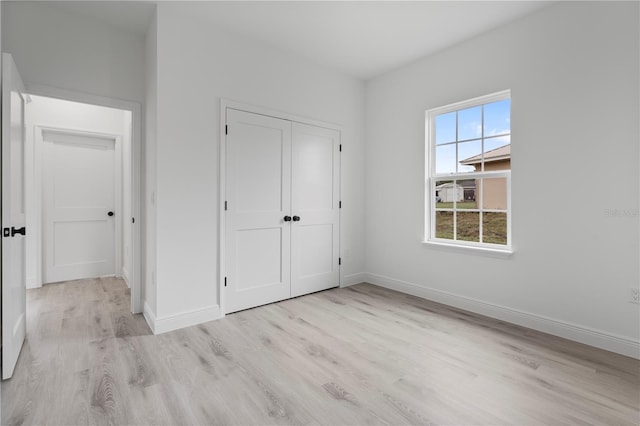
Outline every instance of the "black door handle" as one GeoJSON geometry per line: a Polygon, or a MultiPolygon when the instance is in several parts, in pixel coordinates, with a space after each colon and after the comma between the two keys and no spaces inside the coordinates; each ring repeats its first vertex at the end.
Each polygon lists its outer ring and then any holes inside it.
{"type": "Polygon", "coordinates": [[[11,237],[15,236],[16,234],[20,234],[24,236],[26,235],[26,227],[16,228],[12,226],[11,229],[11,237]]]}
{"type": "Polygon", "coordinates": [[[110,211],[106,214],[110,217],[114,216],[114,212],[112,211],[110,211]]]}
{"type": "Polygon", "coordinates": [[[292,220],[295,222],[300,221],[301,218],[298,216],[293,216],[292,220]]]}
{"type": "Polygon", "coordinates": [[[287,222],[291,221],[291,217],[289,216],[284,216],[283,220],[286,222],[287,222]]]}

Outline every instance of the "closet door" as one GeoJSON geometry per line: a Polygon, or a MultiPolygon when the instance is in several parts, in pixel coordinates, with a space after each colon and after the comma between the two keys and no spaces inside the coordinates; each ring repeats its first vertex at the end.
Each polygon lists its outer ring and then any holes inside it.
{"type": "Polygon", "coordinates": [[[292,247],[291,270],[292,276],[291,297],[339,286],[339,175],[340,168],[339,159],[340,135],[339,131],[293,122],[292,127],[292,211],[293,219],[291,227],[292,237],[292,247]]]}
{"type": "Polygon", "coordinates": [[[225,311],[228,313],[285,299],[291,297],[291,251],[291,221],[285,221],[285,216],[290,216],[291,202],[291,122],[270,117],[231,109],[227,109],[226,166],[226,233],[225,237],[226,265],[226,292],[225,311]]]}

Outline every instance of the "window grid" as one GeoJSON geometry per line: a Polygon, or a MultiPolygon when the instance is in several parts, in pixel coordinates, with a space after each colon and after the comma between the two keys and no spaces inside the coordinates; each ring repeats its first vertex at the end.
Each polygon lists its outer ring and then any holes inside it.
{"type": "MultiPolygon", "coordinates": [[[[508,137],[506,145],[511,143],[511,130],[488,136],[485,118],[485,106],[492,103],[510,99],[510,93],[506,91],[451,106],[429,111],[427,119],[429,143],[427,164],[429,169],[427,173],[429,204],[434,206],[429,207],[428,234],[429,240],[439,240],[461,242],[465,245],[506,249],[511,249],[511,217],[510,170],[492,171],[487,171],[485,165],[485,141],[508,137]],[[475,194],[476,208],[458,208],[458,195],[453,196],[452,208],[441,208],[436,206],[436,187],[440,181],[452,181],[454,194],[458,191],[458,183],[462,180],[476,180],[475,194]],[[506,244],[494,243],[485,243],[485,228],[484,222],[485,213],[497,213],[506,215],[506,244]],[[493,178],[505,178],[506,204],[505,209],[484,208],[485,186],[486,180],[493,178]],[[481,128],[479,137],[459,140],[460,132],[460,121],[459,112],[465,109],[480,106],[480,118],[481,128]],[[466,172],[460,171],[460,143],[480,141],[480,171],[466,172]],[[435,117],[455,111],[455,140],[443,143],[436,144],[435,117]],[[458,213],[478,213],[478,232],[477,242],[460,239],[458,233],[458,213]],[[455,145],[455,172],[445,173],[436,173],[436,146],[455,145]],[[436,217],[438,212],[451,212],[453,217],[453,234],[451,239],[445,238],[437,238],[436,233],[436,217]]],[[[461,186],[464,200],[464,187],[461,186]]]]}

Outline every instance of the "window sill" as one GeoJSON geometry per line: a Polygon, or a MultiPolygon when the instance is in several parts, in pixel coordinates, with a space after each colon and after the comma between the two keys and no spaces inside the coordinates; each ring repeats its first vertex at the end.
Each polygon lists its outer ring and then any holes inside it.
{"type": "Polygon", "coordinates": [[[447,251],[453,252],[482,255],[490,257],[501,258],[510,258],[514,253],[512,249],[502,249],[487,247],[480,247],[457,244],[438,241],[433,241],[425,240],[422,244],[447,251]]]}

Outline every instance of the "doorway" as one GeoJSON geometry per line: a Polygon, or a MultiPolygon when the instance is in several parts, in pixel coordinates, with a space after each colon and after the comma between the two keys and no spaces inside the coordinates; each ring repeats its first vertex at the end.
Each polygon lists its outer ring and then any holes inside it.
{"type": "Polygon", "coordinates": [[[53,95],[30,92],[25,110],[26,140],[26,161],[27,225],[31,230],[26,240],[27,288],[37,288],[50,283],[80,279],[106,277],[121,277],[131,290],[131,310],[135,313],[141,311],[139,285],[139,231],[134,219],[139,215],[138,187],[139,183],[139,132],[135,124],[140,108],[134,105],[112,105],[111,100],[97,99],[86,101],[83,96],[54,91],[53,95]]]}
{"type": "Polygon", "coordinates": [[[134,219],[140,216],[141,134],[140,130],[141,108],[137,103],[90,95],[42,86],[33,86],[26,89],[11,54],[2,53],[2,133],[1,138],[2,156],[2,195],[1,199],[2,211],[2,292],[1,351],[3,380],[12,376],[26,336],[26,290],[29,283],[31,287],[42,286],[42,274],[42,165],[43,147],[46,130],[70,132],[77,136],[78,132],[97,136],[94,127],[96,122],[88,112],[93,107],[104,107],[121,111],[118,125],[123,132],[113,141],[122,140],[124,146],[121,165],[122,185],[122,195],[116,198],[122,202],[122,228],[129,227],[124,239],[128,244],[121,259],[128,264],[128,272],[130,292],[130,309],[132,313],[142,312],[141,299],[140,230],[134,219]],[[56,106],[49,105],[49,114],[43,118],[34,113],[34,106],[48,103],[56,106]],[[84,104],[80,111],[71,112],[71,106],[79,107],[84,104]],[[59,122],[46,123],[57,116],[59,122]],[[34,104],[34,98],[42,98],[41,102],[34,104]],[[27,276],[28,269],[32,274],[29,281],[27,276]]]}

